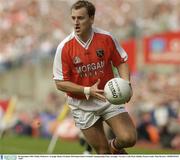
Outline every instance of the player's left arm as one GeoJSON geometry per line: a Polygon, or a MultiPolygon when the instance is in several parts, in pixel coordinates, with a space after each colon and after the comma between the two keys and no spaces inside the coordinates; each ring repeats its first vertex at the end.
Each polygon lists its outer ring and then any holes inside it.
{"type": "Polygon", "coordinates": [[[129,85],[131,89],[131,96],[127,102],[129,102],[133,94],[133,90],[131,85],[130,76],[130,71],[128,63],[124,62],[122,63],[117,67],[120,77],[128,81],[129,83],[129,85]]]}
{"type": "Polygon", "coordinates": [[[117,68],[120,76],[120,77],[130,82],[130,74],[129,65],[125,62],[121,63],[120,64],[117,68]]]}
{"type": "Polygon", "coordinates": [[[113,54],[111,54],[111,58],[113,66],[117,68],[118,72],[120,77],[128,81],[130,81],[130,74],[129,67],[127,62],[128,58],[128,56],[126,52],[120,45],[118,41],[115,37],[112,36],[112,41],[109,43],[111,47],[112,51],[113,54]]]}

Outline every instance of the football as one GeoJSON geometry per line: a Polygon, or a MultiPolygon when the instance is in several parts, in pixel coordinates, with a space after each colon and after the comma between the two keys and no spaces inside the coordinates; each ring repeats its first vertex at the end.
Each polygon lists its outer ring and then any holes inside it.
{"type": "Polygon", "coordinates": [[[106,83],[106,84],[104,88],[104,95],[108,101],[112,104],[116,104],[116,105],[120,104],[124,104],[125,103],[129,100],[132,95],[132,90],[130,86],[129,81],[125,80],[121,78],[114,78],[110,80],[106,83]]]}

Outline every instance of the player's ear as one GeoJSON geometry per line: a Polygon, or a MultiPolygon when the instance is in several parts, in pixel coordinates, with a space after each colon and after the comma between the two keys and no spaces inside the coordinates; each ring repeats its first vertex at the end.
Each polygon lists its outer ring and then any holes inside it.
{"type": "Polygon", "coordinates": [[[94,22],[94,16],[91,16],[90,19],[92,25],[94,22]]]}

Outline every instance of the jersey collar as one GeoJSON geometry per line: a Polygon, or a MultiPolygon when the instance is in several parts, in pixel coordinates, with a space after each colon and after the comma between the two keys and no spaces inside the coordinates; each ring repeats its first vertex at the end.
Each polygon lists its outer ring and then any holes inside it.
{"type": "Polygon", "coordinates": [[[83,48],[88,49],[89,46],[92,40],[94,35],[94,31],[92,27],[91,37],[90,35],[90,38],[86,41],[88,42],[83,42],[75,33],[74,31],[73,33],[75,37],[75,38],[78,42],[83,48]]]}

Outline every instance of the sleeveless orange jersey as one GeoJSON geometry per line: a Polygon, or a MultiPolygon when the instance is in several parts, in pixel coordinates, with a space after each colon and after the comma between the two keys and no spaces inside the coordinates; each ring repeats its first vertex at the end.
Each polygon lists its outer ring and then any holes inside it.
{"type": "MultiPolygon", "coordinates": [[[[99,79],[101,80],[98,88],[103,89],[107,81],[114,77],[112,69],[112,65],[116,67],[120,65],[120,63],[125,62],[128,58],[126,53],[120,46],[117,40],[108,32],[95,28],[93,28],[91,36],[89,40],[85,43],[80,40],[75,34],[74,32],[72,33],[59,44],[56,51],[53,68],[53,72],[54,80],[59,80],[70,81],[83,86],[92,86],[99,79]]],[[[83,99],[86,97],[83,94],[81,95],[74,94],[69,92],[68,95],[74,98],[83,99]]]]}

